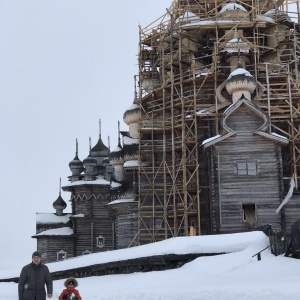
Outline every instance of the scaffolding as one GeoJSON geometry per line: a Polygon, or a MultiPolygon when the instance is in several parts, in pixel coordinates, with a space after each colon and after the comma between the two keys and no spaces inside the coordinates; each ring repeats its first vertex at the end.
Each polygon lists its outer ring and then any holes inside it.
{"type": "Polygon", "coordinates": [[[252,101],[267,113],[271,121],[269,131],[288,137],[290,144],[283,152],[284,186],[287,191],[290,179],[294,177],[296,184],[296,193],[299,193],[300,163],[300,85],[299,78],[300,28],[298,24],[299,10],[299,1],[291,1],[254,0],[248,1],[199,0],[174,0],[166,14],[148,26],[140,30],[139,59],[139,94],[138,101],[143,116],[140,121],[139,154],[140,165],[139,170],[138,244],[144,244],[178,236],[198,235],[211,233],[210,222],[210,191],[214,185],[209,176],[209,160],[201,150],[201,142],[220,133],[219,123],[223,112],[232,103],[218,89],[240,61],[255,78],[260,87],[252,101]],[[230,42],[238,44],[238,54],[230,51],[230,42]],[[233,11],[224,9],[226,5],[235,6],[233,11]],[[244,52],[243,47],[250,50],[244,52]]]}

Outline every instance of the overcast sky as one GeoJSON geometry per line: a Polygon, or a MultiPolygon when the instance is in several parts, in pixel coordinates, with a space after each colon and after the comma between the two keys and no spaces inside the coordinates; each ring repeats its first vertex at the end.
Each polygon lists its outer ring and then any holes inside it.
{"type": "MultiPolygon", "coordinates": [[[[52,205],[59,195],[59,178],[62,177],[62,185],[66,184],[70,172],[68,164],[75,156],[75,139],[79,141],[79,157],[82,161],[88,154],[90,136],[92,140],[92,146],[96,143],[99,133],[98,120],[102,123],[102,139],[107,146],[108,135],[112,151],[117,145],[117,121],[121,121],[121,130],[129,130],[123,122],[123,113],[132,103],[134,95],[134,75],[138,73],[137,61],[139,24],[144,27],[165,13],[172,0],[119,0],[113,1],[89,0],[0,0],[0,99],[1,175],[0,201],[1,207],[0,230],[1,243],[0,254],[0,268],[17,267],[31,260],[31,254],[36,248],[36,240],[31,238],[35,231],[36,212],[54,212],[52,205]]],[[[70,211],[70,193],[61,193],[68,206],[66,212],[70,211]]]]}

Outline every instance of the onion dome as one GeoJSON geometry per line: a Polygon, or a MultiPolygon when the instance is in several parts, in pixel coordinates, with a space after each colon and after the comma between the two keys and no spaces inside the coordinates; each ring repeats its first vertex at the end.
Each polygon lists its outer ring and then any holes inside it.
{"type": "Polygon", "coordinates": [[[76,151],[74,159],[69,163],[69,167],[72,173],[72,177],[71,181],[73,181],[78,180],[80,175],[84,168],[83,169],[83,164],[79,158],[78,157],[78,143],[76,139],[76,151]]]}
{"type": "Polygon", "coordinates": [[[85,180],[95,180],[96,176],[96,172],[97,160],[89,154],[89,156],[83,160],[83,164],[85,168],[85,180]]]}
{"type": "Polygon", "coordinates": [[[61,179],[60,179],[59,196],[53,203],[53,207],[56,211],[56,215],[61,216],[63,213],[63,211],[67,206],[66,202],[62,199],[61,194],[61,179]]]}
{"type": "Polygon", "coordinates": [[[223,6],[218,15],[220,19],[224,20],[235,21],[249,21],[250,19],[250,15],[246,9],[241,5],[234,2],[230,2],[232,3],[228,3],[223,6]]]}
{"type": "Polygon", "coordinates": [[[80,159],[79,159],[77,155],[76,155],[73,160],[69,163],[69,167],[72,173],[72,175],[80,175],[80,174],[83,170],[83,164],[80,159]]]}
{"type": "Polygon", "coordinates": [[[134,102],[125,112],[123,116],[123,121],[124,119],[125,124],[129,126],[129,133],[131,137],[137,138],[139,137],[139,133],[138,129],[139,129],[138,121],[141,119],[142,115],[141,110],[138,104],[134,102]]]}
{"type": "Polygon", "coordinates": [[[226,82],[226,89],[231,96],[232,94],[233,104],[243,96],[249,100],[251,100],[251,95],[255,90],[257,86],[256,82],[252,75],[239,64],[236,70],[233,71],[229,76],[226,82]]]}
{"type": "Polygon", "coordinates": [[[61,216],[63,211],[67,206],[66,202],[65,202],[61,196],[61,194],[59,194],[59,196],[53,203],[53,207],[56,211],[56,215],[57,215],[61,216]]]}
{"type": "Polygon", "coordinates": [[[115,179],[118,181],[122,181],[124,178],[124,168],[123,170],[124,159],[123,150],[120,144],[121,143],[119,143],[115,150],[111,152],[110,157],[110,162],[114,167],[114,171],[115,179]]]}
{"type": "Polygon", "coordinates": [[[91,155],[94,157],[98,156],[105,157],[109,156],[109,153],[110,151],[108,147],[104,145],[103,141],[102,140],[100,135],[97,143],[91,150],[91,155]]]}

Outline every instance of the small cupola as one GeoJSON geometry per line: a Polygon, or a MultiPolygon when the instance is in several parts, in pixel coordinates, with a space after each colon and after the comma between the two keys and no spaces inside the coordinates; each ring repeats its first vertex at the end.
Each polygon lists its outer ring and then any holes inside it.
{"type": "Polygon", "coordinates": [[[103,175],[105,171],[106,165],[107,167],[107,162],[109,158],[110,150],[103,142],[101,136],[101,120],[99,120],[99,138],[95,146],[91,148],[90,153],[91,156],[96,159],[97,164],[95,172],[98,174],[96,175],[103,175]]]}
{"type": "Polygon", "coordinates": [[[84,179],[88,181],[93,180],[95,180],[96,176],[96,171],[97,161],[91,154],[91,138],[90,141],[90,153],[87,158],[86,157],[83,161],[83,163],[85,170],[85,175],[84,179]]]}
{"type": "Polygon", "coordinates": [[[118,120],[118,145],[110,154],[110,162],[113,166],[121,164],[125,163],[124,162],[124,156],[123,149],[121,145],[120,132],[120,123],[118,120]]]}
{"type": "Polygon", "coordinates": [[[139,138],[139,125],[138,123],[141,118],[142,118],[142,114],[140,106],[138,104],[137,94],[136,87],[136,82],[135,85],[135,92],[133,104],[129,107],[128,107],[123,116],[124,123],[129,126],[129,135],[135,138],[139,138]]]}
{"type": "Polygon", "coordinates": [[[119,181],[123,180],[124,176],[123,163],[124,165],[124,156],[123,149],[121,145],[120,132],[120,122],[118,122],[118,145],[110,154],[110,162],[111,164],[114,168],[115,177],[117,181],[119,181]]]}
{"type": "Polygon", "coordinates": [[[72,173],[71,180],[72,182],[80,179],[80,175],[82,172],[84,170],[82,161],[78,158],[78,143],[76,138],[76,151],[74,159],[69,163],[69,167],[72,173]]]}
{"type": "Polygon", "coordinates": [[[62,216],[63,215],[63,211],[67,206],[66,202],[65,202],[61,196],[61,179],[60,177],[60,182],[59,195],[57,199],[53,202],[53,207],[56,211],[56,215],[58,216],[62,216]]]}
{"type": "Polygon", "coordinates": [[[257,88],[257,84],[255,80],[249,71],[245,70],[240,63],[239,63],[236,69],[231,73],[226,81],[226,86],[225,84],[226,89],[231,96],[232,94],[232,99],[233,103],[237,102],[242,96],[251,101],[251,95],[255,90],[257,88]]]}

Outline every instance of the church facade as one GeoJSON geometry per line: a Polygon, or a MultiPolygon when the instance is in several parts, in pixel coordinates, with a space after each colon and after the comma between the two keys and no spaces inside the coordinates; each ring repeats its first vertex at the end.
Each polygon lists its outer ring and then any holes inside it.
{"type": "Polygon", "coordinates": [[[245,1],[239,3],[224,1],[209,4],[205,1],[182,1],[174,0],[168,12],[168,21],[150,29],[140,30],[139,74],[136,78],[135,97],[132,104],[124,113],[123,120],[129,126],[128,132],[119,132],[118,146],[112,151],[103,143],[101,137],[83,161],[79,159],[77,147],[74,159],[69,164],[70,170],[69,183],[61,188],[70,193],[72,209],[70,214],[63,213],[66,204],[60,195],[53,205],[55,212],[47,214],[37,214],[37,225],[36,229],[37,249],[42,253],[44,261],[49,262],[92,253],[136,246],[178,236],[231,233],[248,231],[270,223],[276,231],[287,230],[300,216],[299,176],[300,168],[300,143],[299,78],[298,53],[294,52],[294,42],[300,32],[298,24],[292,21],[284,10],[276,7],[272,0],[261,3],[251,10],[251,2],[245,1]]]}

